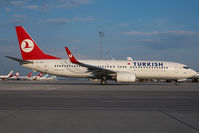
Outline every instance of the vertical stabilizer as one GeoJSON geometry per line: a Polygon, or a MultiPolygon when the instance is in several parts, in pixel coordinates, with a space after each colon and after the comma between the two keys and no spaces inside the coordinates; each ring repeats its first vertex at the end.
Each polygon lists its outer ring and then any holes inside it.
{"type": "Polygon", "coordinates": [[[13,71],[9,71],[11,72],[6,76],[11,77],[12,77],[13,71]]]}
{"type": "Polygon", "coordinates": [[[23,60],[33,60],[50,59],[61,59],[50,55],[45,54],[38,46],[36,43],[30,36],[22,26],[17,26],[15,27],[16,29],[17,35],[19,43],[20,50],[22,55],[23,60]]]}
{"type": "Polygon", "coordinates": [[[31,71],[27,76],[29,79],[31,77],[32,73],[31,71]]]}

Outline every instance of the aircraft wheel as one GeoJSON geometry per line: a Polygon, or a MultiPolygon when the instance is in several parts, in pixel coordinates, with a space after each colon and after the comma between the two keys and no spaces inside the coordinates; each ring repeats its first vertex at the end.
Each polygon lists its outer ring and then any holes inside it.
{"type": "Polygon", "coordinates": [[[107,81],[103,79],[102,78],[101,83],[102,85],[106,85],[107,83],[107,81]]]}
{"type": "Polygon", "coordinates": [[[177,82],[176,80],[175,85],[178,86],[179,84],[178,80],[177,82]]]}

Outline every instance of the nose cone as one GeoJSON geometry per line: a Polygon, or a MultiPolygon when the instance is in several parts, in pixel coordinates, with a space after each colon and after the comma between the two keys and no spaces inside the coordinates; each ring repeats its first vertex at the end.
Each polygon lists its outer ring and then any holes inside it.
{"type": "Polygon", "coordinates": [[[195,70],[191,69],[190,70],[190,77],[193,77],[197,75],[197,72],[195,70]]]}

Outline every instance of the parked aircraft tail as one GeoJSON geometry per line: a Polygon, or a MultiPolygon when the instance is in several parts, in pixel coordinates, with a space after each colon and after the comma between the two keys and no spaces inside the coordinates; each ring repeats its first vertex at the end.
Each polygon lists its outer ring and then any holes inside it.
{"type": "Polygon", "coordinates": [[[19,77],[19,72],[18,72],[12,77],[19,77]]]}
{"type": "Polygon", "coordinates": [[[39,77],[43,77],[43,72],[42,72],[37,75],[39,77]]]}
{"type": "Polygon", "coordinates": [[[6,76],[11,77],[12,77],[13,71],[9,71],[11,72],[6,76]]]}
{"type": "Polygon", "coordinates": [[[32,73],[31,71],[27,76],[29,79],[31,77],[32,73]]]}
{"type": "Polygon", "coordinates": [[[30,36],[22,26],[17,26],[15,27],[16,29],[17,35],[20,49],[22,56],[23,60],[32,60],[49,59],[61,59],[50,55],[45,54],[38,46],[36,43],[30,36]]]}

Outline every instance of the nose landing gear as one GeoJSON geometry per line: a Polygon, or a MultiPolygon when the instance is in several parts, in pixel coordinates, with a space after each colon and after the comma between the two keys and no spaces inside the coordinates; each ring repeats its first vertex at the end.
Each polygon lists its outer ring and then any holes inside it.
{"type": "Polygon", "coordinates": [[[179,83],[176,79],[175,84],[177,87],[179,84],[179,83]]]}

